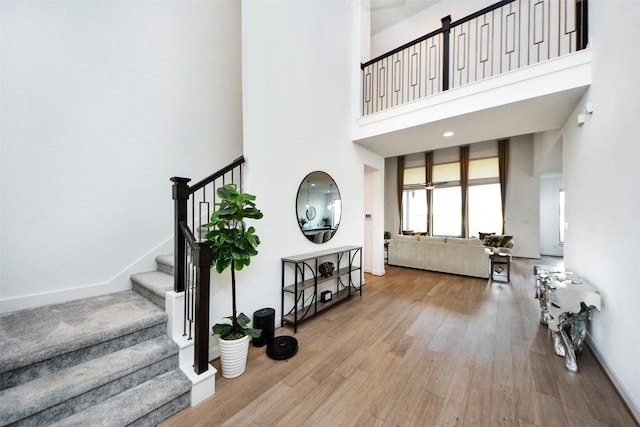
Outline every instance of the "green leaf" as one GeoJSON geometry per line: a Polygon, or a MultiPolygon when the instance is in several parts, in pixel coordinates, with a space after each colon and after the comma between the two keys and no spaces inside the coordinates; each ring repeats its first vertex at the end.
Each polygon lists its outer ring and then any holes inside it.
{"type": "Polygon", "coordinates": [[[250,321],[249,317],[244,314],[245,313],[240,313],[237,318],[237,324],[243,328],[245,328],[249,325],[250,321]]]}
{"type": "MultiPolygon", "coordinates": [[[[233,264],[234,270],[241,270],[250,264],[251,257],[258,254],[256,248],[260,243],[259,237],[255,234],[256,230],[245,222],[246,219],[263,219],[263,214],[254,204],[255,196],[247,193],[240,193],[234,186],[226,184],[216,190],[219,201],[215,205],[217,209],[210,215],[210,221],[206,226],[209,230],[204,237],[211,243],[213,256],[212,266],[220,274],[233,264]]],[[[249,322],[247,317],[245,323],[234,330],[233,325],[220,326],[216,329],[223,338],[234,337],[239,338],[245,334],[242,330],[247,327],[249,322]]],[[[235,276],[233,276],[232,287],[235,291],[235,276]]],[[[250,328],[252,335],[256,330],[250,328]]]]}
{"type": "Polygon", "coordinates": [[[227,334],[232,331],[232,326],[229,324],[216,324],[212,327],[212,331],[213,335],[218,335],[223,336],[227,334]]]}
{"type": "Polygon", "coordinates": [[[261,329],[247,328],[244,331],[245,335],[247,335],[253,338],[259,338],[261,334],[262,330],[261,329]]]}

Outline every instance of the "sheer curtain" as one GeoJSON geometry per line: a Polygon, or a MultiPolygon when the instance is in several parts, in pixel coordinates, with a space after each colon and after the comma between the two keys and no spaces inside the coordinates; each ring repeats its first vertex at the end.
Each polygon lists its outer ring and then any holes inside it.
{"type": "MultiPolygon", "coordinates": [[[[426,194],[427,212],[426,225],[427,235],[432,236],[432,206],[433,204],[432,189],[426,188],[426,194]]],[[[427,186],[433,185],[432,179],[433,173],[433,151],[429,151],[425,153],[425,182],[427,186]]]]}
{"type": "Polygon", "coordinates": [[[509,139],[498,140],[498,151],[499,173],[499,178],[501,194],[502,210],[502,233],[504,236],[505,230],[505,213],[507,189],[508,178],[509,148],[509,139]]]}
{"type": "Polygon", "coordinates": [[[469,159],[469,146],[460,146],[460,175],[461,197],[461,238],[467,238],[468,222],[467,206],[468,204],[468,181],[469,159]]]}
{"type": "Polygon", "coordinates": [[[404,178],[405,160],[405,156],[398,156],[397,161],[397,190],[398,208],[400,221],[399,222],[399,234],[402,234],[403,226],[403,209],[402,205],[404,186],[404,178]]]}

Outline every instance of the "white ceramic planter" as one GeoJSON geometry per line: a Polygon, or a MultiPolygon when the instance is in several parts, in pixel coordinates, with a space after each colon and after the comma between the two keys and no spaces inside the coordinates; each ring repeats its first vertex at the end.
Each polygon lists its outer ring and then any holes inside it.
{"type": "Polygon", "coordinates": [[[219,349],[221,361],[222,373],[222,377],[229,379],[238,377],[245,371],[249,345],[249,337],[247,336],[237,340],[225,340],[221,338],[219,340],[219,349]]]}

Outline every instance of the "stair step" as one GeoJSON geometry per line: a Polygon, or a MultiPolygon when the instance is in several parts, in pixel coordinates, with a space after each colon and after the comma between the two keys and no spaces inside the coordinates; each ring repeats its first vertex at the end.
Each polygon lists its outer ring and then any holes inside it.
{"type": "Polygon", "coordinates": [[[165,300],[164,296],[166,292],[174,290],[174,279],[172,275],[156,270],[132,275],[131,278],[134,290],[164,310],[165,306],[165,300]]]}
{"type": "Polygon", "coordinates": [[[18,422],[33,425],[43,425],[56,421],[101,402],[125,390],[147,381],[159,375],[175,369],[178,365],[178,346],[165,336],[156,338],[57,372],[45,377],[34,380],[0,392],[0,399],[5,407],[0,415],[0,425],[18,422]]]}
{"type": "Polygon", "coordinates": [[[102,296],[9,313],[0,317],[0,341],[2,348],[0,355],[0,389],[6,389],[48,375],[53,372],[86,362],[91,359],[105,355],[156,337],[166,335],[167,314],[134,291],[125,291],[102,296]]]}
{"type": "Polygon", "coordinates": [[[156,257],[156,263],[158,267],[158,270],[173,276],[174,272],[174,257],[173,253],[168,255],[161,255],[156,257]]]}
{"type": "Polygon", "coordinates": [[[191,383],[181,370],[177,369],[159,376],[110,398],[101,403],[61,420],[53,425],[58,426],[76,426],[97,425],[102,427],[119,426],[134,424],[138,426],[154,426],[166,418],[189,406],[191,383]]]}

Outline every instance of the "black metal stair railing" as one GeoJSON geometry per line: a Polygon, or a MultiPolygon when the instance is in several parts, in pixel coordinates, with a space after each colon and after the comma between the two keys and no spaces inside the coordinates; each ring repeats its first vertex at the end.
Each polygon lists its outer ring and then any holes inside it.
{"type": "Polygon", "coordinates": [[[210,284],[210,274],[212,258],[212,249],[204,237],[207,231],[203,226],[208,223],[217,201],[216,189],[222,185],[231,184],[242,190],[242,167],[245,161],[242,155],[230,164],[190,187],[190,178],[172,177],[172,192],[174,203],[174,292],[184,292],[184,305],[183,334],[189,340],[194,339],[194,370],[198,375],[208,370],[210,284]]]}
{"type": "Polygon", "coordinates": [[[362,116],[367,115],[423,98],[457,87],[580,50],[588,45],[588,13],[587,0],[503,0],[468,16],[452,22],[450,15],[441,19],[442,27],[362,64],[362,116]]]}

